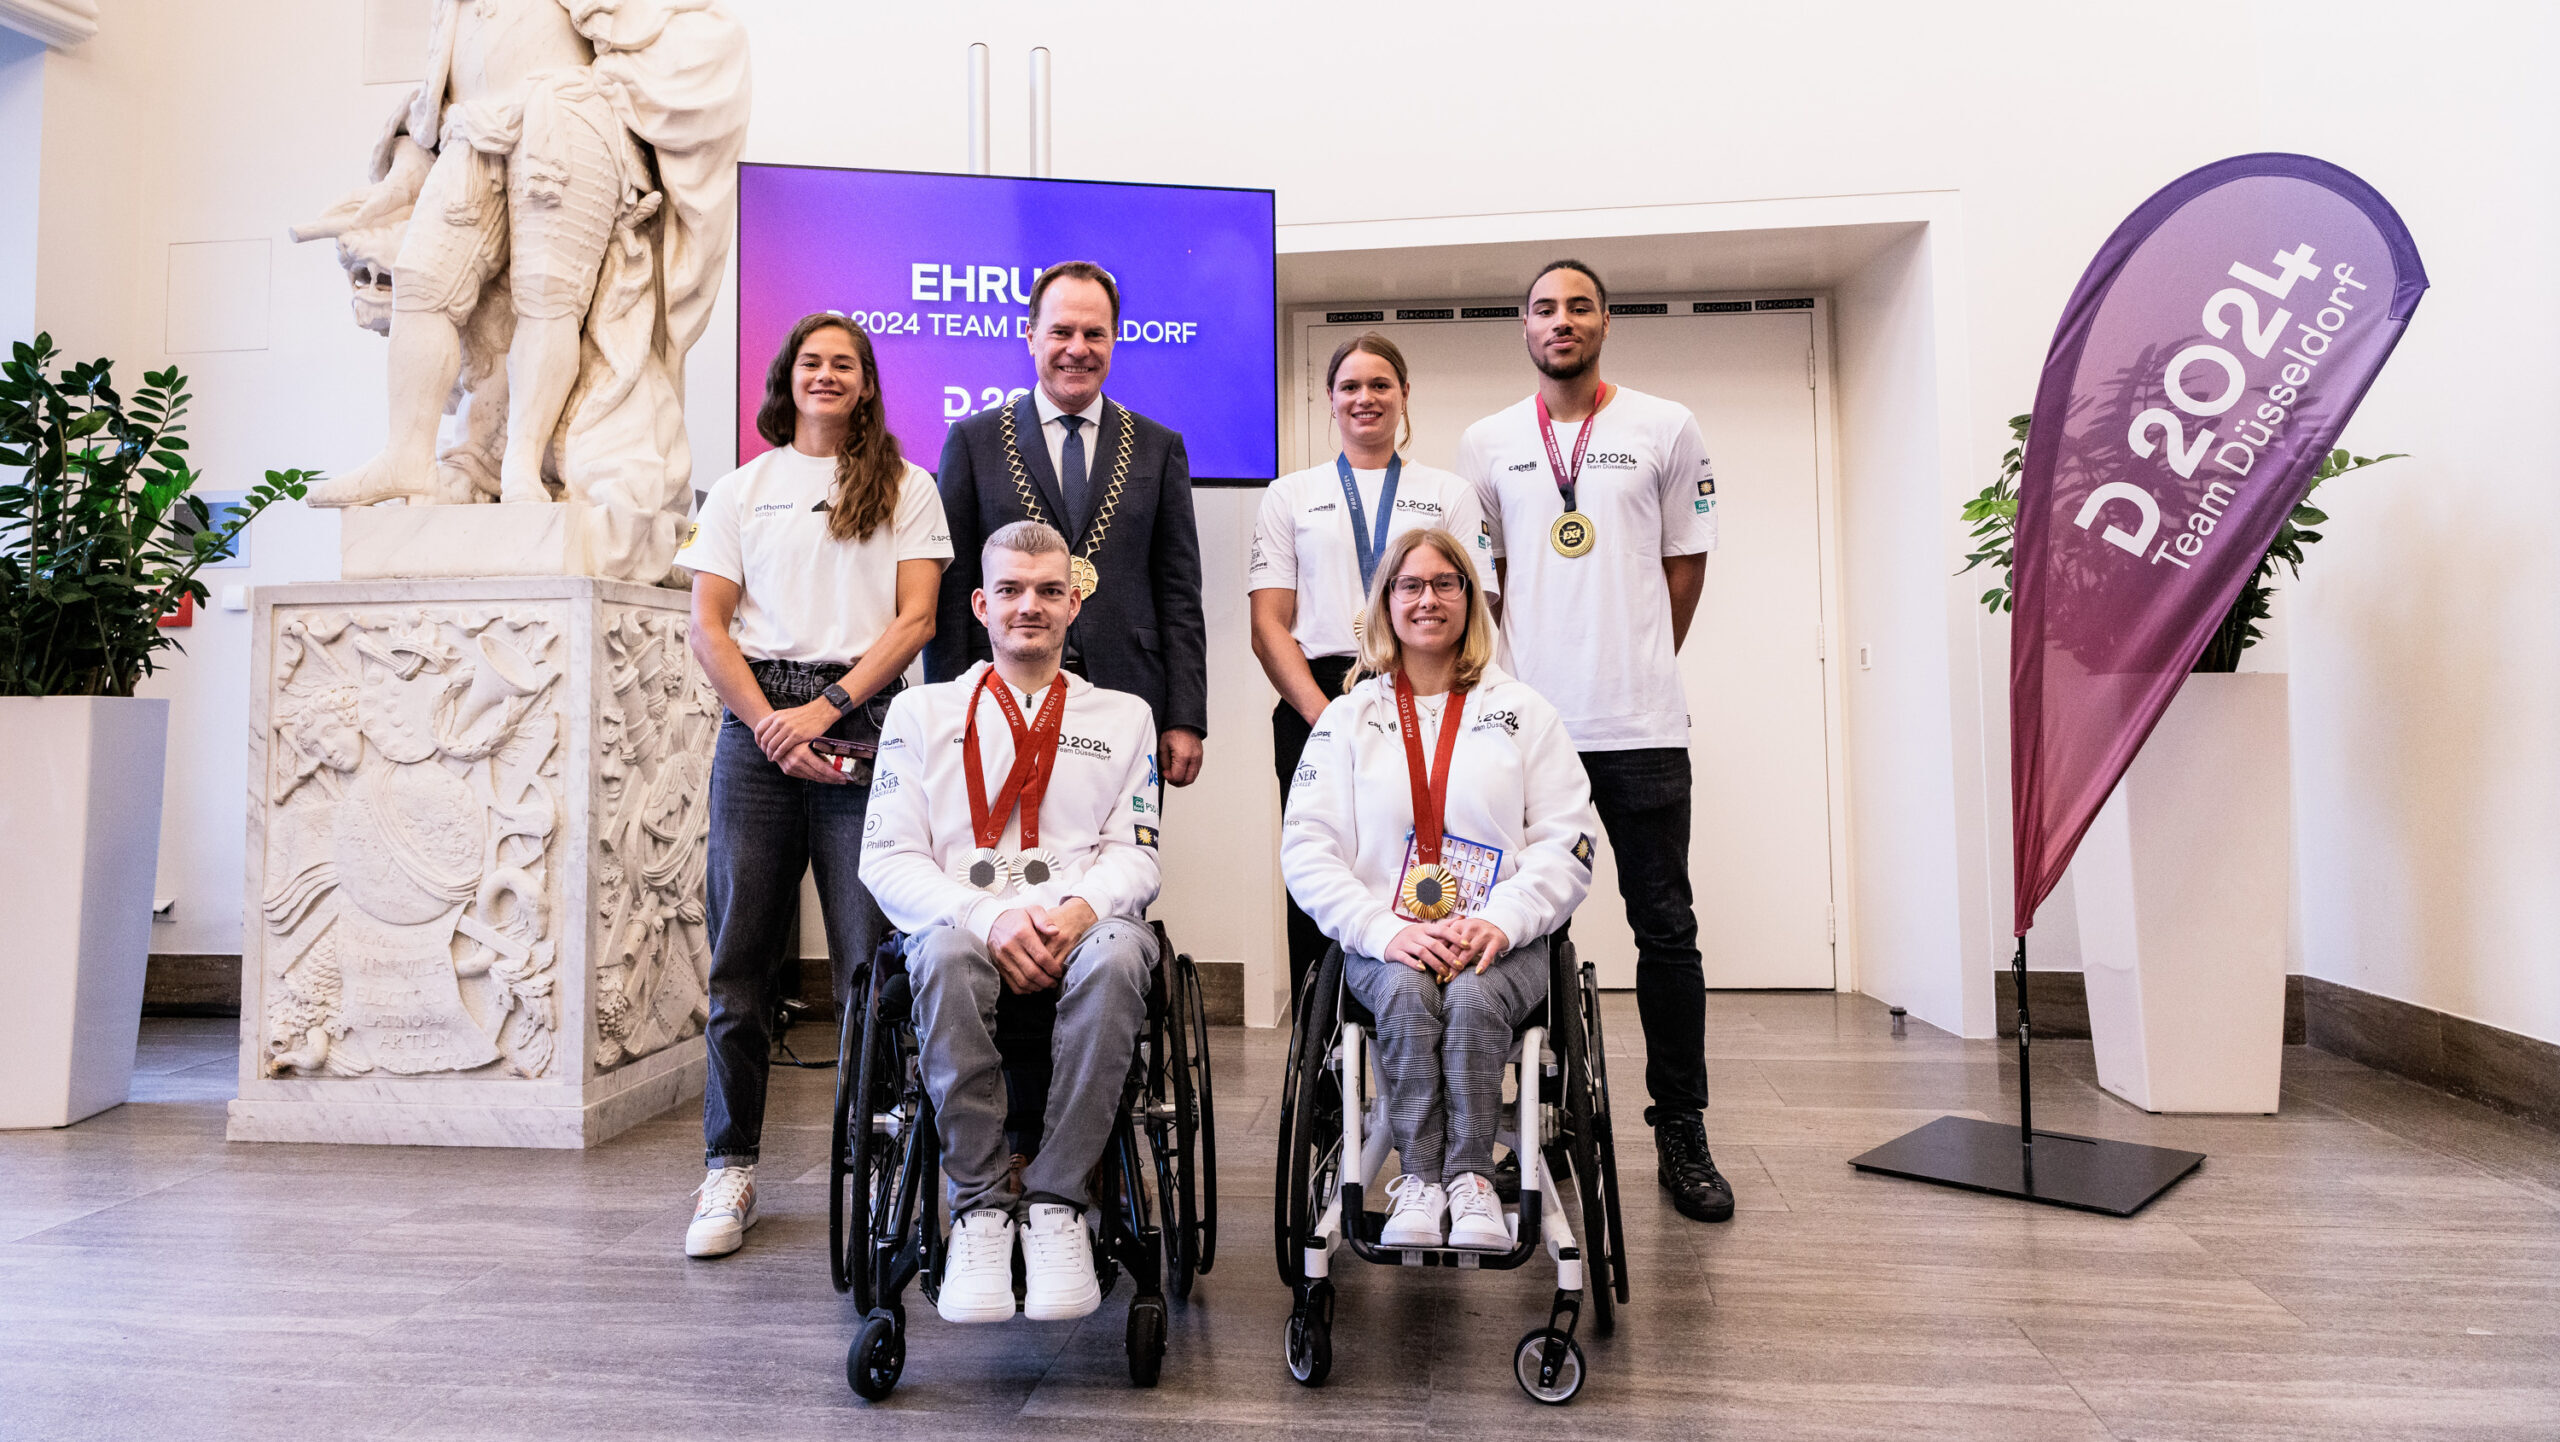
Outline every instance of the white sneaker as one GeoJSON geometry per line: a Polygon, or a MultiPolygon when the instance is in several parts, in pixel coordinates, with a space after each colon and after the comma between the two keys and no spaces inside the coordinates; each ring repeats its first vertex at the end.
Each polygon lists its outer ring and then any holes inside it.
{"type": "Polygon", "coordinates": [[[697,1189],[698,1205],[685,1237],[685,1252],[689,1257],[702,1258],[723,1256],[734,1252],[742,1246],[744,1232],[757,1221],[753,1165],[710,1169],[704,1183],[697,1189]]]}
{"type": "Polygon", "coordinates": [[[1444,1223],[1449,1202],[1442,1186],[1407,1174],[1390,1181],[1387,1191],[1394,1204],[1380,1235],[1380,1245],[1393,1248],[1437,1248],[1444,1245],[1444,1223]]]}
{"type": "Polygon", "coordinates": [[[1447,1244],[1454,1248],[1479,1251],[1509,1251],[1514,1243],[1492,1181],[1480,1173],[1463,1173],[1449,1185],[1448,1195],[1451,1217],[1447,1244]]]}
{"type": "Polygon", "coordinates": [[[1101,1296],[1093,1265],[1091,1238],[1076,1208],[1055,1204],[1033,1204],[1022,1232],[1027,1284],[1023,1315],[1034,1321],[1070,1320],[1087,1316],[1100,1306],[1101,1296]]]}
{"type": "Polygon", "coordinates": [[[951,1231],[937,1297],[937,1311],[944,1321],[957,1324],[998,1322],[1011,1319],[1017,1312],[1012,1280],[1015,1226],[1009,1214],[1001,1209],[983,1208],[969,1212],[951,1231]]]}

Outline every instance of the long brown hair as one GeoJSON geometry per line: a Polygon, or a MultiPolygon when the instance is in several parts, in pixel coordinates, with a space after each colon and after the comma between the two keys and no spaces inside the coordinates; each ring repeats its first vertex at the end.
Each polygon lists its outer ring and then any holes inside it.
{"type": "Polygon", "coordinates": [[[1395,579],[1411,552],[1427,546],[1437,551],[1467,582],[1466,624],[1459,641],[1453,687],[1462,692],[1476,687],[1495,655],[1495,632],[1491,613],[1477,572],[1464,544],[1447,532],[1433,525],[1398,533],[1380,556],[1359,627],[1359,672],[1370,675],[1391,675],[1402,666],[1401,642],[1393,629],[1389,597],[1395,579]]]}
{"type": "Polygon", "coordinates": [[[1368,353],[1385,361],[1394,373],[1400,390],[1404,392],[1402,433],[1398,449],[1410,445],[1412,433],[1408,368],[1400,350],[1392,341],[1378,332],[1369,331],[1344,341],[1334,351],[1328,363],[1325,378],[1325,388],[1330,401],[1337,374],[1344,361],[1353,353],[1368,353]]]}
{"type": "Polygon", "coordinates": [[[830,325],[845,330],[861,363],[867,394],[857,402],[835,458],[836,482],[830,501],[829,535],[840,541],[864,541],[894,516],[905,475],[905,464],[897,439],[887,428],[879,375],[871,339],[857,322],[834,312],[818,312],[802,317],[769,366],[764,399],[757,414],[757,432],[769,443],[779,448],[793,444],[798,419],[791,384],[797,354],[811,334],[830,325]]]}

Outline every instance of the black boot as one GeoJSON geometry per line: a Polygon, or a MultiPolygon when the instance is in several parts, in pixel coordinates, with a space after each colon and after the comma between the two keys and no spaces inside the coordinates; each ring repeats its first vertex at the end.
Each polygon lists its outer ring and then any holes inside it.
{"type": "Polygon", "coordinates": [[[1712,1223],[1729,1221],[1735,1212],[1732,1190],[1713,1163],[1700,1114],[1684,1111],[1664,1118],[1655,1127],[1660,1184],[1671,1192],[1676,1210],[1693,1220],[1712,1223]]]}

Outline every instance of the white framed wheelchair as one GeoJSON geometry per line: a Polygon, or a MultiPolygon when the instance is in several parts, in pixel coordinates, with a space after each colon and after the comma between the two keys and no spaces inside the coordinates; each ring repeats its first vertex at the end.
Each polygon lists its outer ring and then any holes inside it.
{"type": "Polygon", "coordinates": [[[1514,1378],[1532,1399],[1552,1406],[1569,1402],[1583,1386],[1586,1359],[1576,1333],[1585,1296],[1591,1301],[1595,1335],[1607,1337],[1628,1292],[1596,973],[1578,964],[1569,939],[1559,934],[1551,944],[1548,1001],[1516,1031],[1513,1055],[1506,1065],[1505,1120],[1495,1139],[1519,1161],[1518,1203],[1505,1211],[1514,1244],[1507,1252],[1389,1247],[1379,1242],[1386,1215],[1366,1205],[1391,1148],[1382,1093],[1371,1074],[1368,1052],[1374,1021],[1343,983],[1343,959],[1337,945],[1311,974],[1300,997],[1284,1089],[1274,1206],[1279,1273],[1296,1295],[1283,1335],[1287,1367],[1301,1385],[1320,1386],[1332,1372],[1333,1258],[1342,1251],[1376,1264],[1490,1270],[1515,1270],[1543,1252],[1557,1268],[1549,1318],[1523,1336],[1512,1354],[1514,1378]]]}

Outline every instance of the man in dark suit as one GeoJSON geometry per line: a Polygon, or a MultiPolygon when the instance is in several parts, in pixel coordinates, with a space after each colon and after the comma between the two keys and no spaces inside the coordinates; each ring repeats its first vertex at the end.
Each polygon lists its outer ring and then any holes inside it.
{"type": "Polygon", "coordinates": [[[1018,519],[1044,520],[1067,536],[1083,608],[1068,634],[1066,666],[1097,685],[1138,695],[1154,709],[1163,782],[1185,787],[1199,775],[1206,729],[1205,633],[1197,536],[1186,453],[1180,435],[1101,396],[1119,323],[1119,295],[1109,273],[1087,262],[1064,262],[1045,269],[1031,290],[1029,346],[1040,380],[1034,393],[951,426],[937,474],[955,558],[943,575],[936,633],[925,654],[929,680],[949,680],[990,654],[988,635],[970,613],[970,598],[979,585],[979,550],[986,535],[1018,519]]]}

